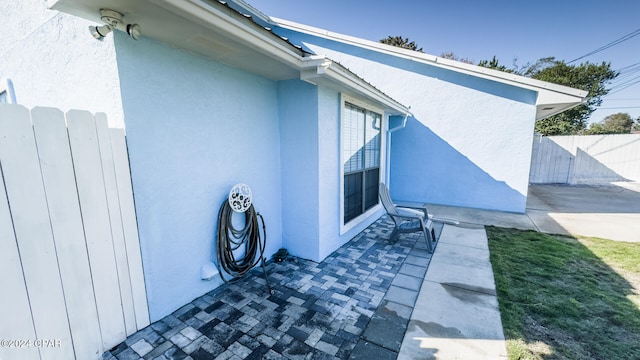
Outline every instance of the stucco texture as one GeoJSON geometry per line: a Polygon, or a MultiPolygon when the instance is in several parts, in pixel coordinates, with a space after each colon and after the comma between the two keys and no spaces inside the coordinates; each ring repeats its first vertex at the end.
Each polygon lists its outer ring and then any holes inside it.
{"type": "Polygon", "coordinates": [[[123,37],[116,40],[132,176],[151,319],[156,320],[218,285],[220,280],[206,281],[200,279],[200,267],[215,258],[214,246],[219,208],[233,185],[241,181],[252,188],[254,206],[265,217],[267,232],[267,256],[276,252],[281,245],[281,184],[277,86],[275,82],[222,65],[149,39],[134,43],[123,37]]]}
{"type": "MultiPolygon", "coordinates": [[[[321,261],[372,223],[382,214],[381,210],[373,212],[367,216],[354,221],[355,225],[341,233],[340,200],[341,189],[340,138],[340,116],[342,103],[340,93],[335,90],[317,86],[295,79],[278,82],[281,147],[283,246],[293,255],[316,261],[321,261]]],[[[384,161],[380,171],[385,172],[384,161]]]]}
{"type": "Polygon", "coordinates": [[[411,201],[424,201],[439,204],[518,212],[524,212],[525,208],[536,109],[535,104],[537,94],[532,91],[460,73],[356,46],[279,28],[278,32],[316,53],[334,59],[400,102],[411,106],[412,117],[405,128],[393,133],[391,137],[390,186],[393,199],[411,201]]]}
{"type": "Polygon", "coordinates": [[[3,24],[3,36],[0,40],[0,78],[7,78],[12,81],[17,103],[29,108],[40,106],[55,107],[65,111],[77,109],[106,113],[110,127],[124,128],[124,124],[113,40],[112,36],[107,37],[103,42],[97,41],[89,34],[88,27],[91,23],[75,17],[47,9],[44,1],[32,1],[4,1],[0,7],[3,24]]]}

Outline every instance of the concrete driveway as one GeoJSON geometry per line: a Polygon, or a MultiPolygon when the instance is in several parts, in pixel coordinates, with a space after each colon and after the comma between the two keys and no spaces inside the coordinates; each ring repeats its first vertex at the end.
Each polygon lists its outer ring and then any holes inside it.
{"type": "Polygon", "coordinates": [[[436,205],[431,205],[428,210],[437,217],[454,218],[465,223],[538,230],[546,233],[589,236],[621,241],[640,242],[640,182],[617,182],[599,186],[585,185],[530,185],[529,190],[526,214],[519,214],[436,205]]]}
{"type": "Polygon", "coordinates": [[[640,183],[624,182],[618,182],[600,186],[542,185],[530,185],[527,206],[527,215],[539,230],[546,233],[573,234],[623,241],[640,242],[640,183]]]}

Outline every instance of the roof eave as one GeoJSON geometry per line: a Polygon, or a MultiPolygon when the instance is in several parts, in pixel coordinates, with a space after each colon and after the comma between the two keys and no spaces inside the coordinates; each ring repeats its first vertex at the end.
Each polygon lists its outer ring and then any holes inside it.
{"type": "Polygon", "coordinates": [[[313,84],[325,86],[349,95],[366,99],[373,101],[391,115],[405,115],[410,114],[410,107],[404,105],[400,103],[365,81],[341,65],[327,58],[315,56],[311,58],[307,63],[306,69],[301,70],[300,79],[313,84]]]}
{"type": "Polygon", "coordinates": [[[449,70],[534,91],[538,92],[538,99],[536,103],[538,110],[536,114],[537,119],[548,117],[547,113],[557,113],[578,105],[585,101],[588,93],[582,90],[538,80],[518,75],[442,58],[428,54],[401,48],[359,38],[332,32],[282,19],[271,17],[272,21],[281,27],[348,44],[406,59],[449,70]],[[541,113],[540,108],[554,108],[541,113]]]}
{"type": "Polygon", "coordinates": [[[125,20],[132,23],[138,23],[142,26],[143,35],[208,57],[214,60],[255,73],[274,80],[282,80],[296,78],[319,84],[326,84],[341,91],[349,92],[370,98],[394,111],[403,111],[407,108],[389,97],[347,69],[322,57],[311,57],[300,48],[274,33],[269,29],[257,23],[250,17],[241,13],[218,0],[48,0],[48,5],[57,10],[100,23],[100,8],[110,8],[125,14],[125,20]],[[323,63],[331,64],[322,72],[317,69],[323,63]],[[309,74],[315,72],[314,77],[309,74]]]}
{"type": "Polygon", "coordinates": [[[253,47],[269,54],[284,63],[293,66],[299,66],[299,58],[303,56],[304,52],[300,49],[295,47],[285,39],[279,37],[256,24],[250,26],[226,9],[214,7],[208,2],[200,0],[154,0],[155,3],[170,10],[196,22],[204,22],[210,26],[214,26],[216,30],[229,35],[233,35],[253,47]]]}

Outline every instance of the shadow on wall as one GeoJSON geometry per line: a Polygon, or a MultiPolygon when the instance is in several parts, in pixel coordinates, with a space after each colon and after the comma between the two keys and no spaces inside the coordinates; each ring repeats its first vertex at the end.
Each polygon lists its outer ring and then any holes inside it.
{"type": "Polygon", "coordinates": [[[417,201],[438,204],[524,213],[526,208],[526,194],[522,194],[505,183],[494,178],[421,123],[414,118],[409,118],[405,129],[393,133],[391,143],[390,191],[393,198],[400,201],[417,201]]]}
{"type": "MultiPolygon", "coordinates": [[[[607,165],[579,146],[575,146],[575,155],[565,147],[570,145],[564,142],[565,138],[560,138],[561,143],[555,141],[554,138],[543,137],[534,141],[531,166],[529,181],[533,184],[602,184],[617,181],[628,181],[629,179],[612,169],[607,165]]],[[[621,156],[613,158],[617,163],[621,161],[620,157],[625,157],[621,154],[621,156]]]]}
{"type": "Polygon", "coordinates": [[[599,161],[594,157],[580,148],[576,148],[575,167],[572,175],[570,168],[569,173],[571,174],[570,183],[598,183],[614,181],[624,181],[628,180],[604,164],[599,161]]]}

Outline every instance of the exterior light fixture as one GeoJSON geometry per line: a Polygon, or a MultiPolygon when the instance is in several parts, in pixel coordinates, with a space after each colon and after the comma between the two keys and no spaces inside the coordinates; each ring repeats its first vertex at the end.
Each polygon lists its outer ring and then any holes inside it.
{"type": "Polygon", "coordinates": [[[122,31],[126,33],[135,40],[138,40],[141,36],[141,27],[137,24],[125,24],[123,20],[123,15],[117,11],[106,9],[100,9],[101,20],[106,24],[99,26],[89,26],[89,31],[94,38],[101,41],[105,38],[105,36],[115,29],[122,31]]]}
{"type": "Polygon", "coordinates": [[[107,25],[103,25],[101,26],[89,26],[89,30],[92,36],[96,39],[100,41],[104,40],[105,36],[113,30],[111,26],[107,25]]]}

